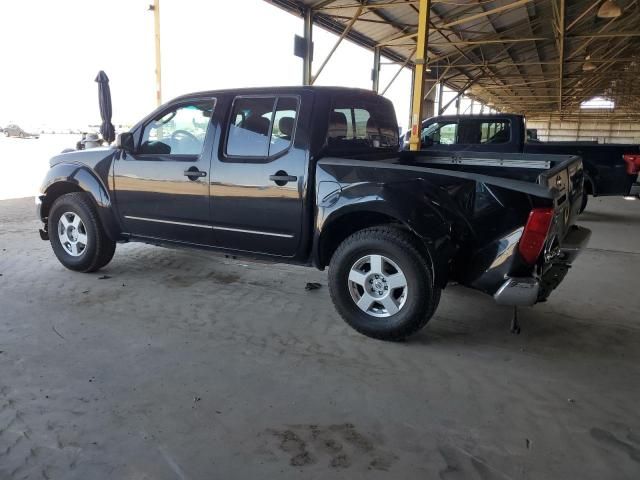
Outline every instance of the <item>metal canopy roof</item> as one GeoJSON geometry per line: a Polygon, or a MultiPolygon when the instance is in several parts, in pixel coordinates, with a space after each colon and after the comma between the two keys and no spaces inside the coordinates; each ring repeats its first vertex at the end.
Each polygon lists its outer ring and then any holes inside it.
{"type": "MultiPolygon", "coordinates": [[[[467,89],[465,94],[503,110],[528,114],[577,112],[581,102],[594,96],[604,96],[616,102],[615,114],[638,115],[640,108],[640,0],[617,0],[623,14],[616,18],[599,18],[596,14],[604,0],[527,0],[507,1],[431,0],[428,46],[430,78],[441,80],[455,90],[467,89]]],[[[345,37],[366,48],[381,47],[383,56],[412,67],[416,47],[418,0],[265,0],[299,16],[310,7],[314,14],[314,23],[340,35],[352,21],[353,26],[345,37]]]]}

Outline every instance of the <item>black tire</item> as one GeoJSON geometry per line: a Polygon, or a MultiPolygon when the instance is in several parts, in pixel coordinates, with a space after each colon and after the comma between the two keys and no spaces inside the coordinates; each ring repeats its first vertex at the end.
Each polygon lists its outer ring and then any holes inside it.
{"type": "Polygon", "coordinates": [[[585,192],[583,192],[583,196],[581,202],[580,210],[579,211],[580,214],[584,212],[587,206],[588,202],[588,194],[585,192]]]}
{"type": "Polygon", "coordinates": [[[60,262],[68,269],[81,272],[93,272],[107,265],[111,260],[115,252],[115,242],[108,238],[101,224],[95,207],[90,197],[86,193],[78,192],[63,195],[56,199],[51,208],[48,219],[48,231],[53,251],[60,262]],[[62,214],[70,213],[79,217],[84,228],[82,232],[87,238],[86,245],[78,256],[74,256],[66,250],[58,234],[59,222],[62,214]]]}
{"type": "MultiPolygon", "coordinates": [[[[341,243],[331,259],[329,273],[329,287],[332,300],[337,310],[346,322],[353,328],[364,335],[381,340],[400,341],[423,329],[434,313],[440,300],[441,289],[435,286],[429,262],[422,250],[418,240],[405,231],[393,227],[381,226],[366,229],[356,232],[341,243]],[[351,293],[353,285],[348,280],[352,268],[363,258],[371,255],[382,255],[396,264],[400,268],[406,279],[406,298],[400,309],[394,314],[384,317],[378,317],[359,308],[351,293]]],[[[361,293],[363,288],[357,287],[361,293]]]]}

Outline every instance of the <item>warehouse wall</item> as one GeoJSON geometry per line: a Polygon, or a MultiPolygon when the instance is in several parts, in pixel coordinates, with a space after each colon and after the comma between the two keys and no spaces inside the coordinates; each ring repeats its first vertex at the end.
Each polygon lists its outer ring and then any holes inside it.
{"type": "Polygon", "coordinates": [[[601,143],[631,143],[640,144],[640,122],[634,121],[617,119],[597,118],[562,119],[551,117],[544,118],[536,117],[527,117],[527,128],[537,129],[538,138],[543,141],[597,141],[601,143]]]}

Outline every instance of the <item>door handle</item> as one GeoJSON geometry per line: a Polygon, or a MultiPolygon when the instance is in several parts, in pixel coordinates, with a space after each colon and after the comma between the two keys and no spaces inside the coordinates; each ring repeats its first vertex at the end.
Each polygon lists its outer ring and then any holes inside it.
{"type": "Polygon", "coordinates": [[[287,183],[297,181],[297,176],[288,175],[287,172],[280,170],[274,175],[269,175],[269,180],[275,182],[279,186],[283,186],[287,183]]]}
{"type": "Polygon", "coordinates": [[[190,169],[184,171],[184,175],[188,177],[189,177],[190,180],[196,180],[197,178],[206,177],[207,173],[205,171],[201,171],[199,170],[195,167],[191,167],[190,169]]]}

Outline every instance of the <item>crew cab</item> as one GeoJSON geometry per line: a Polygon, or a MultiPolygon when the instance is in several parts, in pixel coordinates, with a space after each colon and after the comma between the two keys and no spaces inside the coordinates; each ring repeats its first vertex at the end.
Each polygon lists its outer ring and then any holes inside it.
{"type": "Polygon", "coordinates": [[[89,273],[109,264],[118,242],[136,241],[159,245],[189,247],[329,269],[329,290],[337,311],[355,330],[375,338],[395,341],[421,330],[436,310],[442,289],[452,281],[486,292],[504,305],[531,305],[544,300],[561,281],[591,232],[574,225],[583,191],[582,163],[578,157],[510,154],[508,165],[496,154],[435,156],[428,153],[399,152],[398,127],[391,102],[369,91],[331,87],[292,87],[211,91],[182,96],[162,106],[117,138],[115,148],[99,148],[55,155],[36,200],[43,239],[50,241],[55,255],[66,268],[89,273]]]}
{"type": "Polygon", "coordinates": [[[520,153],[575,155],[582,157],[585,180],[585,194],[582,201],[581,211],[585,209],[588,201],[588,196],[637,195],[640,191],[638,176],[640,169],[640,145],[610,144],[599,144],[595,142],[542,142],[528,136],[524,116],[514,114],[498,114],[480,115],[436,116],[423,121],[421,133],[422,149],[428,151],[447,152],[465,150],[480,152],[520,153]]]}

